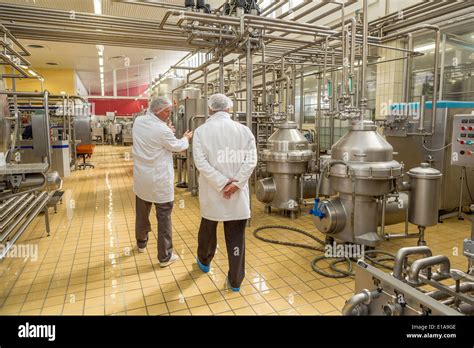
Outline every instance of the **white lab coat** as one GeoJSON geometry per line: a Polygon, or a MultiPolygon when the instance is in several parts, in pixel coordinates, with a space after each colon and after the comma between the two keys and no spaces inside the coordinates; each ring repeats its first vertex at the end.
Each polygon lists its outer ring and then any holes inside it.
{"type": "Polygon", "coordinates": [[[133,142],[134,176],[134,193],[140,198],[145,201],[156,203],[164,203],[174,201],[174,170],[172,153],[184,151],[188,148],[189,143],[187,138],[177,139],[167,124],[148,111],[145,115],[137,117],[134,122],[132,130],[133,142]]]}
{"type": "Polygon", "coordinates": [[[231,119],[229,114],[225,112],[217,112],[206,120],[206,123],[196,129],[193,138],[193,156],[195,165],[199,172],[199,200],[202,217],[215,221],[241,220],[251,218],[248,181],[257,163],[255,138],[249,128],[231,119]],[[240,188],[228,199],[223,198],[223,190],[230,177],[238,180],[235,184],[240,188]]]}

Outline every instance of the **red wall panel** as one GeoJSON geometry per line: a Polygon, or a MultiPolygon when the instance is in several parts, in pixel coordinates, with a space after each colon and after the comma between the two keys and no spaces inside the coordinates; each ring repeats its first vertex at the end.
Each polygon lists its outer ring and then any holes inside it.
{"type": "MultiPolygon", "coordinates": [[[[139,86],[130,87],[127,89],[118,89],[117,92],[117,96],[125,96],[136,97],[144,93],[144,91],[148,89],[149,85],[143,85],[139,86]]],[[[105,90],[105,91],[104,95],[109,96],[113,96],[113,90],[105,90]]],[[[91,91],[91,96],[100,96],[100,91],[91,91]]]]}
{"type": "Polygon", "coordinates": [[[118,98],[114,99],[89,98],[88,100],[92,105],[92,111],[94,115],[104,115],[108,112],[114,112],[118,116],[130,116],[134,113],[138,112],[148,107],[148,101],[145,99],[122,99],[118,98]]]}

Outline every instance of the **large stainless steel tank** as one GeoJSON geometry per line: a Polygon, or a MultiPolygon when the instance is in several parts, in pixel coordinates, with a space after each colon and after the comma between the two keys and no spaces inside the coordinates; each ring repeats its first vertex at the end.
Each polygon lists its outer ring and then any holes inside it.
{"type": "Polygon", "coordinates": [[[180,100],[193,99],[197,99],[201,98],[201,93],[200,89],[194,88],[188,87],[190,88],[184,88],[178,91],[177,94],[177,99],[180,100]]]}
{"type": "Polygon", "coordinates": [[[172,77],[168,77],[164,79],[158,84],[158,86],[153,89],[152,99],[154,99],[158,96],[165,96],[171,100],[172,100],[172,91],[181,85],[185,82],[185,78],[172,77]]]}
{"type": "Polygon", "coordinates": [[[172,121],[176,129],[176,137],[181,137],[186,130],[193,130],[204,123],[205,113],[205,109],[207,106],[207,100],[201,97],[200,89],[186,88],[177,92],[178,100],[174,109],[172,121]]]}
{"type": "MultiPolygon", "coordinates": [[[[186,130],[194,130],[205,122],[205,113],[207,106],[207,100],[201,97],[200,89],[191,88],[187,88],[178,91],[175,95],[179,97],[173,111],[173,123],[176,129],[176,137],[181,138],[186,130]]],[[[193,193],[191,195],[197,195],[198,189],[198,177],[197,171],[193,162],[192,153],[192,145],[191,143],[186,153],[176,154],[178,174],[178,180],[177,187],[186,188],[193,193]]]]}
{"type": "Polygon", "coordinates": [[[402,176],[403,165],[393,159],[393,148],[376,130],[375,125],[370,121],[354,121],[351,126],[349,132],[338,141],[332,148],[332,158],[321,175],[329,175],[331,189],[339,193],[339,197],[332,198],[321,201],[315,209],[314,223],[319,230],[330,235],[339,240],[373,246],[377,245],[381,240],[377,232],[379,224],[379,199],[394,191],[396,180],[402,176]]]}
{"type": "Polygon", "coordinates": [[[266,204],[266,211],[270,212],[272,208],[276,208],[284,212],[289,212],[291,217],[295,217],[300,208],[300,202],[304,195],[305,188],[301,186],[307,181],[302,180],[302,175],[307,172],[308,163],[313,155],[308,140],[299,132],[295,123],[291,122],[287,122],[278,126],[276,131],[269,137],[267,148],[262,151],[261,158],[266,163],[267,172],[273,176],[271,177],[259,180],[256,185],[256,191],[257,199],[266,204]]]}

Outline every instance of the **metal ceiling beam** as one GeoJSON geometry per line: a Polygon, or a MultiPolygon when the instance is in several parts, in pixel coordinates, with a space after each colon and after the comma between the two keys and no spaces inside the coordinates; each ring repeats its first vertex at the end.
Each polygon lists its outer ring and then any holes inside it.
{"type": "Polygon", "coordinates": [[[85,13],[76,13],[75,18],[71,20],[69,11],[38,8],[6,4],[0,4],[0,20],[17,37],[23,39],[31,39],[47,41],[53,41],[94,44],[106,44],[114,46],[124,46],[128,47],[162,49],[181,51],[191,51],[197,47],[210,46],[203,41],[190,45],[179,29],[158,30],[156,21],[144,20],[139,21],[130,18],[111,16],[102,16],[85,13]]]}
{"type": "Polygon", "coordinates": [[[183,10],[187,9],[183,6],[176,5],[157,0],[112,0],[112,2],[118,3],[122,3],[135,5],[139,5],[158,8],[169,9],[179,10],[183,10]]]}

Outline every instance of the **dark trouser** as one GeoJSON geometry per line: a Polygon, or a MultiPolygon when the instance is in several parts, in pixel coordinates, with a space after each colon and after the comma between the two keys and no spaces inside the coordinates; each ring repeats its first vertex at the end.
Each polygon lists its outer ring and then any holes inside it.
{"type": "MultiPolygon", "coordinates": [[[[155,207],[158,224],[158,260],[161,262],[167,262],[171,257],[173,248],[172,241],[172,224],[171,215],[173,207],[173,201],[165,203],[155,203],[155,207]]],[[[148,234],[151,230],[151,227],[149,219],[152,203],[143,200],[136,196],[136,219],[135,228],[137,243],[138,247],[142,248],[146,247],[148,240],[148,234]]]]}
{"type": "MultiPolygon", "coordinates": [[[[240,287],[245,275],[245,229],[247,220],[242,220],[224,221],[224,230],[229,266],[228,279],[232,287],[240,287]]],[[[205,265],[209,265],[214,257],[217,245],[217,226],[218,222],[202,218],[198,235],[198,248],[197,252],[200,262],[205,265]]]]}

